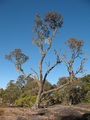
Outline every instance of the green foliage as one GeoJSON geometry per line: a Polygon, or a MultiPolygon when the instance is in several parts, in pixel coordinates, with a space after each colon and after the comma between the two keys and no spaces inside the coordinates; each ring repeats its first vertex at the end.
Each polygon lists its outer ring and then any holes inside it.
{"type": "Polygon", "coordinates": [[[82,78],[81,79],[83,83],[84,88],[86,92],[84,101],[88,103],[90,103],[90,74],[88,75],[87,75],[82,78]]]}
{"type": "Polygon", "coordinates": [[[50,95],[51,101],[49,102],[53,101],[53,104],[60,104],[61,102],[60,92],[56,91],[55,91],[50,95]]]}
{"type": "Polygon", "coordinates": [[[90,83],[90,74],[89,74],[85,76],[80,79],[84,82],[86,82],[90,83]]]}
{"type": "Polygon", "coordinates": [[[53,88],[53,84],[52,86],[51,83],[47,81],[46,81],[44,86],[44,90],[47,91],[53,88]]]}
{"type": "Polygon", "coordinates": [[[84,87],[86,91],[90,91],[90,83],[84,83],[84,87]]]}
{"type": "Polygon", "coordinates": [[[4,98],[3,97],[5,91],[2,89],[0,89],[0,98],[4,98]]]}
{"type": "MultiPolygon", "coordinates": [[[[85,83],[80,80],[81,79],[77,79],[71,83],[64,88],[65,89],[60,90],[61,103],[64,104],[77,104],[85,101],[85,95],[86,95],[88,90],[87,89],[86,91],[85,83]]],[[[62,82],[63,79],[61,79],[61,82],[59,78],[58,84],[59,86],[63,84],[64,81],[62,82]]],[[[64,80],[66,81],[65,78],[64,80]]],[[[86,88],[88,89],[88,87],[86,88]]]]}
{"type": "Polygon", "coordinates": [[[59,78],[57,85],[58,86],[65,84],[69,81],[69,78],[65,77],[61,77],[63,78],[59,78]]]}
{"type": "Polygon", "coordinates": [[[61,102],[60,92],[54,91],[54,92],[50,94],[46,94],[42,99],[41,104],[41,106],[47,106],[45,107],[57,104],[60,104],[61,102]]]}
{"type": "Polygon", "coordinates": [[[24,87],[23,89],[23,93],[27,95],[29,94],[31,96],[36,96],[38,93],[38,86],[37,81],[36,81],[32,78],[28,78],[27,82],[24,87]]]}
{"type": "MultiPolygon", "coordinates": [[[[26,82],[24,80],[18,79],[16,82],[16,83],[12,80],[9,82],[7,88],[5,90],[1,89],[0,90],[0,106],[6,106],[6,105],[10,106],[10,104],[15,106],[24,107],[32,107],[36,100],[36,97],[38,93],[39,88],[38,87],[37,81],[32,78],[28,78],[26,82]]],[[[61,90],[56,91],[49,94],[46,94],[41,100],[41,105],[44,106],[48,106],[56,104],[62,104],[66,105],[71,104],[76,104],[85,102],[86,103],[90,103],[90,83],[89,81],[90,75],[89,75],[79,79],[77,79],[67,86],[61,90]]],[[[57,86],[55,85],[51,85],[47,80],[44,87],[44,89],[45,91],[58,87],[61,85],[66,84],[68,80],[68,78],[63,77],[59,79],[57,86]]]]}
{"type": "Polygon", "coordinates": [[[15,101],[20,95],[22,93],[20,89],[18,89],[15,83],[13,83],[15,82],[11,80],[8,85],[6,90],[5,91],[4,98],[3,98],[6,104],[7,101],[9,104],[14,104],[15,101]]]}
{"type": "Polygon", "coordinates": [[[18,89],[16,85],[12,79],[8,84],[7,88],[5,89],[7,90],[1,90],[0,95],[1,99],[2,97],[3,104],[8,105],[8,106],[13,105],[15,101],[20,95],[22,93],[20,89],[18,89]]]}
{"type": "Polygon", "coordinates": [[[76,85],[76,87],[71,89],[69,93],[69,101],[71,101],[71,104],[77,104],[81,102],[82,102],[85,97],[85,89],[82,88],[84,87],[79,86],[81,87],[77,87],[76,85]]]}
{"type": "Polygon", "coordinates": [[[88,91],[85,97],[86,102],[90,104],[90,91],[88,91]]]}
{"type": "Polygon", "coordinates": [[[21,96],[20,98],[15,101],[15,106],[24,107],[32,107],[36,100],[36,96],[21,96]]]}
{"type": "MultiPolygon", "coordinates": [[[[0,89],[0,98],[1,98],[3,102],[2,104],[5,104],[5,106],[14,106],[27,107],[31,107],[34,103],[36,99],[36,97],[38,93],[39,88],[38,87],[37,81],[30,77],[29,76],[26,82],[25,78],[24,80],[22,76],[19,76],[16,82],[16,83],[12,80],[8,83],[7,88],[5,89],[6,90],[0,89]]],[[[52,88],[52,85],[50,83],[46,81],[44,88],[45,91],[46,89],[46,91],[52,88]]]]}

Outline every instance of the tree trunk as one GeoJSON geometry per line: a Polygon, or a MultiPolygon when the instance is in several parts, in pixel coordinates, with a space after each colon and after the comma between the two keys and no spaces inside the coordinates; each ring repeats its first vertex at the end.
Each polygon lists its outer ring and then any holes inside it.
{"type": "Polygon", "coordinates": [[[69,74],[70,80],[71,83],[75,78],[75,75],[74,74],[70,72],[69,74]]]}
{"type": "Polygon", "coordinates": [[[40,107],[41,95],[43,91],[43,85],[41,85],[41,86],[38,93],[36,101],[33,107],[33,109],[38,109],[40,107]]]}
{"type": "Polygon", "coordinates": [[[70,82],[74,81],[73,80],[73,74],[72,76],[71,72],[69,72],[70,82]]]}
{"type": "Polygon", "coordinates": [[[38,109],[40,105],[41,97],[41,93],[42,95],[44,85],[42,77],[42,64],[44,59],[46,55],[46,53],[43,53],[41,59],[39,67],[40,77],[40,81],[39,90],[36,101],[34,105],[33,109],[38,109]]]}

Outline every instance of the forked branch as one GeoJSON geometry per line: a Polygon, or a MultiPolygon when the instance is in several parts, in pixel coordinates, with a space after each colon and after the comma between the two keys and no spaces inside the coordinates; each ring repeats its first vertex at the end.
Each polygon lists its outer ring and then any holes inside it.
{"type": "Polygon", "coordinates": [[[43,85],[45,82],[47,77],[51,70],[55,68],[57,65],[61,63],[60,59],[59,61],[56,62],[52,67],[48,69],[44,76],[43,85]]]}

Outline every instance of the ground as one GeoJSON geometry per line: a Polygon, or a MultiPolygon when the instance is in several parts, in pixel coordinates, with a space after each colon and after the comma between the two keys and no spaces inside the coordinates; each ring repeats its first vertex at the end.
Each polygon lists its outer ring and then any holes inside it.
{"type": "Polygon", "coordinates": [[[0,120],[90,120],[90,105],[84,105],[72,106],[68,106],[57,105],[47,108],[44,109],[44,108],[34,111],[28,108],[0,108],[0,120]]]}

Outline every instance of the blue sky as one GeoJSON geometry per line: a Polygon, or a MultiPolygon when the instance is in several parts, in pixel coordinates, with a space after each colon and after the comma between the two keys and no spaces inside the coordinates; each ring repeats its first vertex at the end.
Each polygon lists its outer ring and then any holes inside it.
{"type": "MultiPolygon", "coordinates": [[[[5,88],[7,84],[10,80],[16,80],[18,76],[18,74],[15,69],[14,65],[8,61],[6,61],[4,56],[16,48],[21,48],[21,49],[24,53],[30,57],[29,61],[23,65],[24,68],[27,75],[30,71],[31,66],[32,67],[37,71],[39,66],[40,56],[39,49],[38,51],[37,47],[33,46],[32,42],[33,30],[32,30],[34,23],[36,12],[39,12],[42,18],[48,11],[55,11],[61,14],[63,18],[63,23],[62,28],[58,31],[56,36],[53,42],[52,50],[49,53],[47,57],[47,61],[51,61],[51,66],[55,61],[55,55],[54,57],[52,51],[55,47],[58,50],[63,49],[63,52],[66,48],[65,45],[65,41],[72,37],[76,37],[75,38],[80,40],[80,39],[84,41],[84,51],[87,55],[88,59],[85,65],[86,73],[90,75],[90,4],[89,0],[0,0],[0,87],[1,87],[5,88]]],[[[48,79],[53,85],[53,83],[57,83],[59,77],[68,76],[68,74],[64,65],[59,65],[52,71],[48,77],[48,79]]],[[[45,64],[43,72],[45,72],[47,68],[45,64]]],[[[76,65],[78,68],[78,63],[76,65]]]]}

